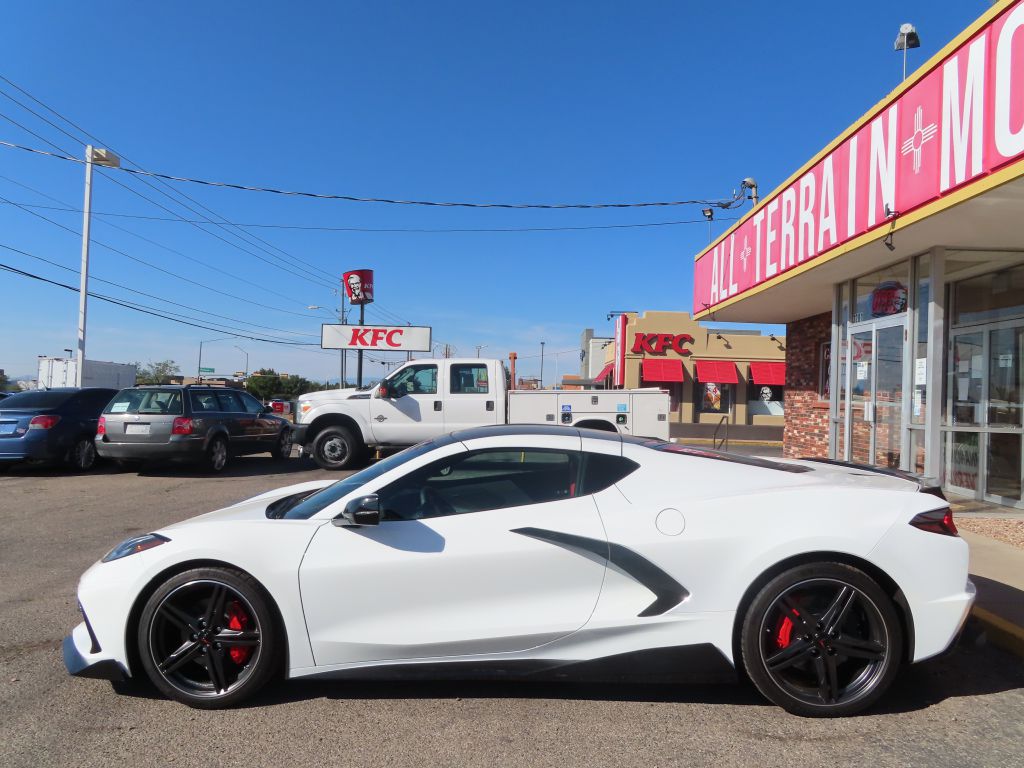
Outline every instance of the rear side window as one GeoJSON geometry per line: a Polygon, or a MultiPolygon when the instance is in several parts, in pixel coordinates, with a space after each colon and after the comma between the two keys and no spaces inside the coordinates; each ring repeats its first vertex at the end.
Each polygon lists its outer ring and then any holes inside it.
{"type": "Polygon", "coordinates": [[[117,394],[103,411],[108,414],[139,414],[182,415],[182,395],[180,390],[160,389],[126,389],[117,394]]]}
{"type": "Polygon", "coordinates": [[[627,458],[613,455],[593,453],[584,453],[581,482],[580,495],[587,495],[596,493],[604,490],[636,470],[640,465],[627,458]]]}
{"type": "Polygon", "coordinates": [[[215,392],[203,391],[193,391],[190,393],[193,412],[217,412],[221,409],[215,392]]]}
{"type": "Polygon", "coordinates": [[[489,390],[488,373],[487,365],[481,364],[452,364],[451,369],[451,379],[450,390],[452,394],[487,394],[489,390]]]}
{"type": "Polygon", "coordinates": [[[238,397],[234,392],[228,391],[218,391],[216,394],[222,411],[227,412],[244,412],[245,409],[238,397]]]}
{"type": "Polygon", "coordinates": [[[4,409],[37,409],[54,408],[60,406],[74,394],[73,392],[39,390],[17,393],[0,401],[4,409]]]}

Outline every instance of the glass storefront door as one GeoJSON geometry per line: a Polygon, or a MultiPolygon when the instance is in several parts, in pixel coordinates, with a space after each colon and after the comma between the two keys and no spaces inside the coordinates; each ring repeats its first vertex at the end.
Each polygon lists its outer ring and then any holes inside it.
{"type": "Polygon", "coordinates": [[[904,318],[851,326],[848,343],[850,362],[848,370],[850,397],[846,415],[849,444],[846,448],[849,459],[854,462],[898,469],[901,465],[904,431],[904,351],[906,339],[904,318]]]}
{"type": "Polygon", "coordinates": [[[954,333],[950,341],[948,399],[949,426],[946,438],[946,483],[952,490],[999,503],[1020,505],[1024,471],[1022,445],[1024,432],[1024,322],[1012,321],[954,333]]]}

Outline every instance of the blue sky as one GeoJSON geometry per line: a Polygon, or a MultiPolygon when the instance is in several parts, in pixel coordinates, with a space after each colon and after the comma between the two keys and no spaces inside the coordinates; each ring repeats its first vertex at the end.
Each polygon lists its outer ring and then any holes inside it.
{"type": "MultiPolygon", "coordinates": [[[[658,2],[348,2],[90,3],[88,11],[70,0],[6,7],[0,73],[136,163],[169,174],[321,192],[406,199],[553,203],[650,201],[729,197],[742,178],[753,175],[766,194],[899,82],[901,60],[891,47],[901,22],[916,24],[924,46],[910,55],[919,65],[988,7],[981,0],[807,4],[658,2]]],[[[538,232],[467,233],[333,232],[266,228],[238,230],[185,223],[95,216],[91,274],[195,309],[186,309],[93,281],[91,290],[263,335],[316,343],[325,313],[306,306],[339,306],[325,282],[280,264],[299,260],[334,276],[354,267],[375,269],[378,304],[367,311],[367,321],[431,325],[435,341],[451,343],[462,355],[519,353],[522,374],[538,373],[540,340],[546,341],[545,379],[578,369],[578,339],[583,327],[610,334],[609,310],[691,310],[693,256],[708,240],[707,224],[538,232]],[[174,273],[161,273],[95,243],[103,243],[174,273]]],[[[587,227],[701,219],[699,207],[580,211],[444,209],[299,199],[186,185],[176,187],[231,222],[387,229],[587,227]]],[[[10,376],[31,373],[37,356],[76,346],[77,294],[0,271],[0,365],[10,376]]],[[[229,335],[180,325],[93,300],[89,312],[89,358],[118,361],[175,359],[186,373],[195,372],[200,341],[229,335]]],[[[9,204],[0,204],[0,243],[59,263],[73,272],[0,248],[1,263],[77,286],[80,238],[9,204]]],[[[22,204],[82,208],[82,166],[0,147],[0,197],[22,204]]],[[[230,338],[204,346],[204,363],[224,373],[243,369],[247,351],[250,369],[270,367],[319,379],[337,376],[337,353],[230,338]]],[[[167,217],[171,214],[97,173],[92,206],[96,212],[167,217]]],[[[83,147],[0,94],[0,112],[79,157],[83,147]]],[[[156,190],[115,171],[114,178],[187,219],[199,218],[156,190]]],[[[0,139],[39,148],[51,147],[2,118],[0,139]]],[[[35,208],[35,212],[79,232],[81,214],[35,208]]],[[[719,234],[736,213],[722,211],[712,229],[719,234]]],[[[43,111],[0,80],[0,89],[43,111]]],[[[379,375],[383,366],[368,362],[368,375],[379,375]]]]}

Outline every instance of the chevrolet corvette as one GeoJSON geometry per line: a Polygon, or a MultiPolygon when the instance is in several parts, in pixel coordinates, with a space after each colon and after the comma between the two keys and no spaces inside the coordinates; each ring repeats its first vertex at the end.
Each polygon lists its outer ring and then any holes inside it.
{"type": "Polygon", "coordinates": [[[77,592],[83,620],[64,641],[64,663],[72,675],[115,679],[146,677],[166,696],[199,709],[232,706],[250,697],[272,678],[501,678],[683,681],[711,676],[747,677],[766,698],[796,715],[840,717],[865,709],[880,699],[902,666],[937,656],[953,644],[975,597],[967,574],[968,554],[942,493],[903,473],[820,460],[767,460],[570,427],[519,425],[465,430],[421,443],[336,482],[320,480],[287,487],[124,541],[83,574],[77,592]]]}

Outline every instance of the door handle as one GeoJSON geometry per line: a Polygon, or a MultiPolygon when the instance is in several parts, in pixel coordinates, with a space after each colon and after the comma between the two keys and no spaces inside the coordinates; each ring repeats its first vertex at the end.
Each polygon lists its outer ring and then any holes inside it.
{"type": "Polygon", "coordinates": [[[434,400],[434,411],[442,411],[442,401],[438,400],[434,400]]]}
{"type": "Polygon", "coordinates": [[[490,412],[494,411],[494,401],[490,400],[489,400],[487,401],[486,402],[486,411],[490,412]]]}

